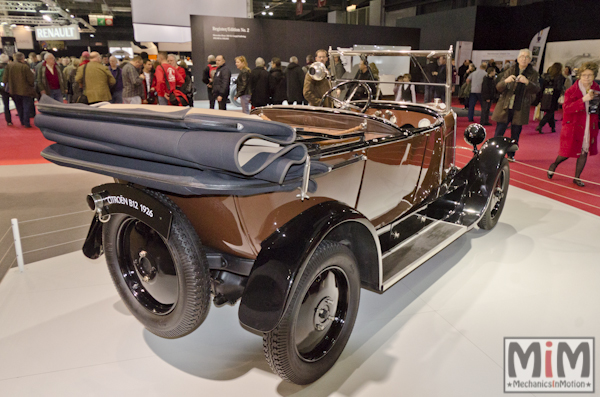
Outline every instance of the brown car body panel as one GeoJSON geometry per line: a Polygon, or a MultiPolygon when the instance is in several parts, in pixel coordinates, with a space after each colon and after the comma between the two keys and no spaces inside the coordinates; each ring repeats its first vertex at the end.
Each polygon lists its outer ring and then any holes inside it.
{"type": "MultiPolygon", "coordinates": [[[[454,142],[453,126],[455,121],[450,113],[441,126],[393,142],[376,144],[381,137],[393,137],[397,130],[385,124],[374,122],[358,112],[356,116],[344,114],[322,114],[294,109],[274,109],[264,108],[263,113],[273,121],[284,122],[296,127],[301,137],[303,128],[312,132],[330,135],[339,135],[367,120],[367,130],[362,137],[351,136],[338,139],[324,139],[317,143],[322,150],[370,141],[370,146],[355,151],[350,150],[318,160],[333,166],[361,155],[365,156],[366,161],[358,161],[330,172],[315,179],[318,189],[303,201],[298,198],[299,191],[270,193],[251,196],[169,196],[189,218],[204,245],[244,258],[255,259],[261,250],[261,243],[281,226],[314,205],[327,201],[339,201],[361,212],[378,228],[396,220],[426,197],[439,182],[444,168],[455,160],[449,158],[449,149],[442,157],[443,143],[454,142]]],[[[438,121],[432,115],[408,110],[392,110],[399,125],[410,124],[415,126],[425,118],[432,124],[438,121]]],[[[369,109],[367,113],[374,113],[375,109],[369,109]]]]}

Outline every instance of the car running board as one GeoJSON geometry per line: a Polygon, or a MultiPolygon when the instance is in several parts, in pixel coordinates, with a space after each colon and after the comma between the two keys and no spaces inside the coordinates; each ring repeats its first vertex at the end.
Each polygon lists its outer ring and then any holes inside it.
{"type": "Polygon", "coordinates": [[[391,249],[383,255],[383,280],[382,291],[385,291],[422,264],[442,250],[469,230],[467,226],[459,225],[442,221],[434,221],[427,224],[418,232],[391,249]]]}

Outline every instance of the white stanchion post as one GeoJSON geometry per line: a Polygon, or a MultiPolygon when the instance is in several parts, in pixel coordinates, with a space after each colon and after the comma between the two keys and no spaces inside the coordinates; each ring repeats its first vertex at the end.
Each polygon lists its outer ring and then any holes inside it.
{"type": "Polygon", "coordinates": [[[16,218],[12,218],[11,221],[13,233],[15,249],[16,253],[17,261],[20,272],[24,272],[25,268],[24,267],[24,263],[19,231],[18,222],[16,218]]]}

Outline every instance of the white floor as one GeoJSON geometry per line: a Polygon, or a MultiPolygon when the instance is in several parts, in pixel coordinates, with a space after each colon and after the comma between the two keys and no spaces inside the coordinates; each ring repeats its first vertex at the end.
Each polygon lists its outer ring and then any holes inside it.
{"type": "MultiPolygon", "coordinates": [[[[600,337],[600,218],[538,195],[511,187],[502,219],[492,232],[473,230],[382,295],[363,291],[357,324],[342,357],[330,372],[311,386],[301,387],[284,382],[271,372],[263,357],[261,338],[243,330],[237,320],[237,307],[212,308],[207,320],[195,333],[178,340],[163,340],[144,330],[120,302],[102,259],[92,262],[78,252],[28,265],[25,274],[12,269],[0,285],[0,396],[307,396],[503,396],[503,338],[521,336],[539,337],[562,336],[600,337]]],[[[595,380],[600,381],[597,366],[595,380]]]]}

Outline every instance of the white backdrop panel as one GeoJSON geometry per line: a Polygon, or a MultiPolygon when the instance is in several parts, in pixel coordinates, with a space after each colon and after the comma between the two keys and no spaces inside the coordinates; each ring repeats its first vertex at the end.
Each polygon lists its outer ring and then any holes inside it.
{"type": "Polygon", "coordinates": [[[600,62],[600,40],[579,40],[577,41],[551,42],[547,44],[544,65],[544,72],[551,65],[556,62],[563,64],[563,66],[569,66],[573,68],[578,67],[584,62],[591,61],[596,62],[600,62]]]}

